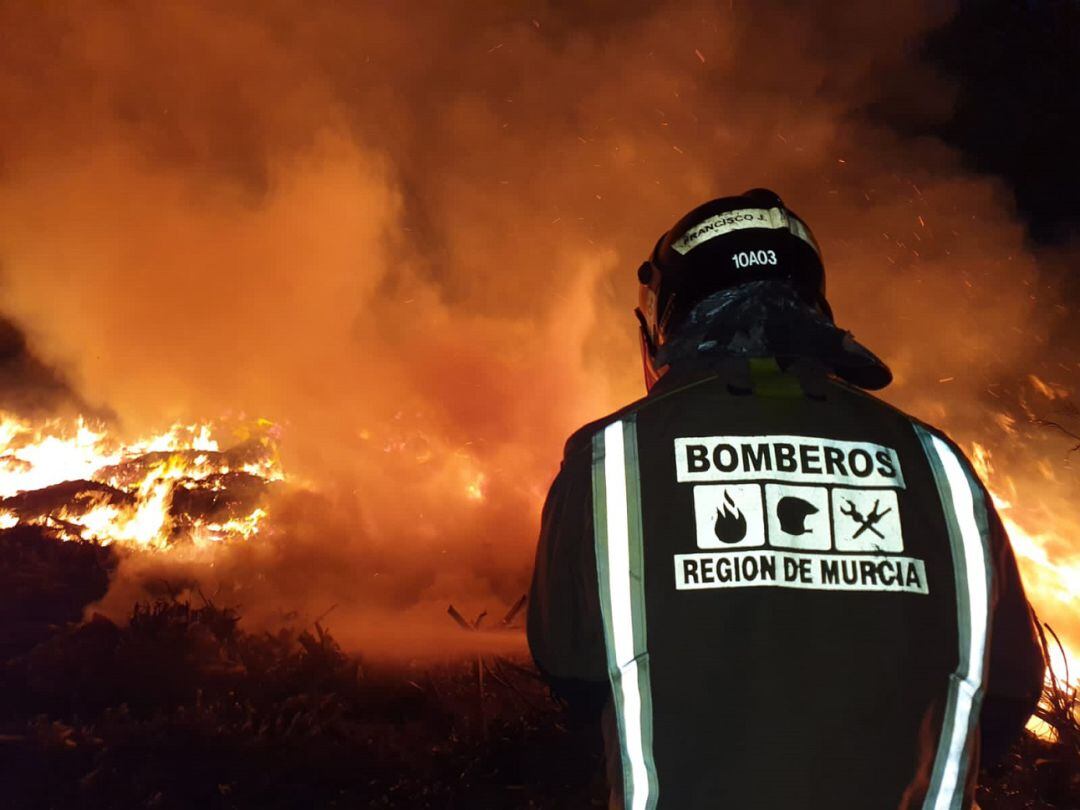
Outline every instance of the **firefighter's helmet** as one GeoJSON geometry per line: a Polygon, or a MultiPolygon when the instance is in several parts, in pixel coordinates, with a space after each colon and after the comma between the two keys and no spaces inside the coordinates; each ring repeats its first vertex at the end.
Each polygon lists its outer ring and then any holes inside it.
{"type": "Polygon", "coordinates": [[[648,260],[639,267],[640,294],[638,310],[646,384],[650,389],[665,370],[656,366],[656,352],[678,332],[679,324],[696,304],[716,291],[759,280],[782,280],[791,285],[805,301],[832,320],[832,313],[825,296],[825,276],[820,249],[808,225],[784,205],[778,194],[767,189],[752,189],[738,196],[715,199],[690,211],[659,239],[648,260]]]}

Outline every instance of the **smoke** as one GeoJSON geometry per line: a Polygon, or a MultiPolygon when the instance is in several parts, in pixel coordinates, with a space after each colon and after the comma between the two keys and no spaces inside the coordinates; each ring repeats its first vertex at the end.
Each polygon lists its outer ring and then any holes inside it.
{"type": "MultiPolygon", "coordinates": [[[[11,2],[0,6],[7,44],[0,59],[0,260],[0,308],[32,334],[34,351],[63,370],[91,407],[111,409],[125,430],[142,431],[169,421],[243,413],[281,423],[288,470],[323,493],[318,506],[289,504],[276,535],[222,557],[212,575],[249,604],[317,614],[335,604],[341,621],[362,629],[374,614],[422,613],[449,600],[500,611],[527,587],[540,505],[569,431],[641,394],[634,319],[635,269],[662,230],[704,199],[763,185],[775,188],[812,226],[824,247],[837,320],[892,364],[899,381],[888,397],[932,421],[997,446],[1009,439],[986,425],[987,385],[1035,366],[1055,317],[1006,188],[972,173],[941,143],[901,137],[873,119],[875,104],[907,103],[912,117],[934,120],[949,113],[951,85],[916,56],[919,39],[949,16],[940,3],[595,3],[315,4],[277,0],[245,3],[76,3],[32,9],[11,2]]],[[[112,594],[117,606],[128,596],[138,563],[112,594]]]]}

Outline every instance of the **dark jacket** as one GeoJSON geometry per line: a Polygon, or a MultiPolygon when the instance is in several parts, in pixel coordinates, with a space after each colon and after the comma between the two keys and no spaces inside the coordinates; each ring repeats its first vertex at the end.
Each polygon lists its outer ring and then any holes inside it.
{"type": "Polygon", "coordinates": [[[781,372],[775,362],[753,361],[754,377],[711,373],[693,379],[665,377],[646,398],[577,432],[567,443],[564,460],[544,507],[527,623],[532,656],[555,690],[579,707],[610,702],[618,726],[615,792],[634,808],[967,808],[971,804],[979,754],[978,722],[982,711],[996,754],[1008,746],[1032,711],[1042,685],[1043,663],[1010,545],[988,495],[959,449],[946,436],[863,392],[820,374],[781,372]]]}

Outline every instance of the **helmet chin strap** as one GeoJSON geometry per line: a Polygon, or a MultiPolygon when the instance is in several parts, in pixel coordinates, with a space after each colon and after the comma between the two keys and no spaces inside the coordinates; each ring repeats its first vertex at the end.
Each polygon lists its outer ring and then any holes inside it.
{"type": "Polygon", "coordinates": [[[638,320],[641,332],[641,336],[650,356],[655,356],[656,351],[656,347],[651,335],[649,333],[647,320],[640,308],[634,308],[634,314],[638,320]]]}
{"type": "Polygon", "coordinates": [[[639,322],[639,333],[644,379],[647,391],[651,389],[660,378],[667,370],[667,365],[661,369],[656,369],[653,362],[657,349],[648,329],[647,321],[640,308],[635,308],[634,312],[639,322]]]}

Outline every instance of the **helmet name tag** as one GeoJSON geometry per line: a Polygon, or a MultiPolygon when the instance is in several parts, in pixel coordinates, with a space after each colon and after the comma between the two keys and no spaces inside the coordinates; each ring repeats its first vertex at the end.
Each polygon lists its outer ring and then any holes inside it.
{"type": "Polygon", "coordinates": [[[682,235],[672,246],[679,254],[686,255],[694,248],[710,240],[731,232],[751,228],[763,228],[775,230],[786,230],[807,243],[817,252],[818,248],[801,222],[782,208],[774,207],[769,209],[759,208],[738,209],[709,217],[682,235]]]}
{"type": "Polygon", "coordinates": [[[786,212],[778,207],[768,209],[756,208],[740,209],[713,216],[705,220],[687,232],[671,246],[683,256],[699,245],[719,236],[735,231],[750,228],[788,229],[788,218],[786,212]]]}

